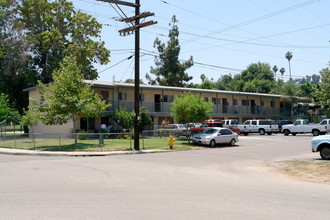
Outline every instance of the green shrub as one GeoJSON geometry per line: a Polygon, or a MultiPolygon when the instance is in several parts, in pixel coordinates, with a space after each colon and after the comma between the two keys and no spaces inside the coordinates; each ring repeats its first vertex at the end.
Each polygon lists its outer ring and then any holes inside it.
{"type": "Polygon", "coordinates": [[[88,136],[88,134],[84,131],[78,131],[77,139],[78,138],[80,140],[86,140],[88,136]]]}

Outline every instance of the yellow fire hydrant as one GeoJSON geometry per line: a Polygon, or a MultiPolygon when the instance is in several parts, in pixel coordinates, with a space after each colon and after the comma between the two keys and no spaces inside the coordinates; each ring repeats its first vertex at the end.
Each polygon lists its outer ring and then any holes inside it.
{"type": "Polygon", "coordinates": [[[174,139],[172,135],[171,134],[168,140],[169,142],[170,149],[173,149],[173,144],[174,146],[175,137],[174,139]]]}

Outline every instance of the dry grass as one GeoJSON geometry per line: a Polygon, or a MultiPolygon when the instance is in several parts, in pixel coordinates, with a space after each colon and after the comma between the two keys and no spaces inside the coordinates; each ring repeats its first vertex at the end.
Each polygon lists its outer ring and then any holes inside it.
{"type": "Polygon", "coordinates": [[[330,184],[330,161],[323,160],[319,159],[295,159],[297,160],[280,161],[275,164],[276,169],[285,174],[298,179],[308,181],[327,184],[330,184]]]}

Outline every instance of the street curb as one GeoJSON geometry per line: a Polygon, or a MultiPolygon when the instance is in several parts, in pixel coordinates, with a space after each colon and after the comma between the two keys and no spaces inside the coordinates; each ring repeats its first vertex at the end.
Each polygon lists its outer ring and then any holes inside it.
{"type": "Polygon", "coordinates": [[[150,150],[130,151],[118,151],[108,152],[110,151],[104,152],[67,152],[61,151],[57,152],[47,151],[24,150],[18,149],[14,149],[0,148],[0,154],[13,155],[21,155],[42,156],[63,156],[78,157],[82,157],[103,156],[108,156],[125,155],[144,154],[151,153],[164,152],[168,152],[165,150],[150,150]]]}

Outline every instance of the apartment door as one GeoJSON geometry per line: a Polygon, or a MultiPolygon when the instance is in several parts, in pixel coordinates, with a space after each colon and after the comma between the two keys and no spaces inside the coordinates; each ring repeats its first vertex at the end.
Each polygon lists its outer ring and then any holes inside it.
{"type": "Polygon", "coordinates": [[[228,105],[227,98],[222,98],[222,112],[225,114],[227,114],[228,110],[228,105]]]}
{"type": "Polygon", "coordinates": [[[161,112],[161,95],[157,94],[156,95],[155,93],[154,98],[155,112],[161,112]]]}
{"type": "Polygon", "coordinates": [[[251,106],[251,114],[255,114],[256,105],[255,104],[255,100],[250,100],[251,106]]]}

